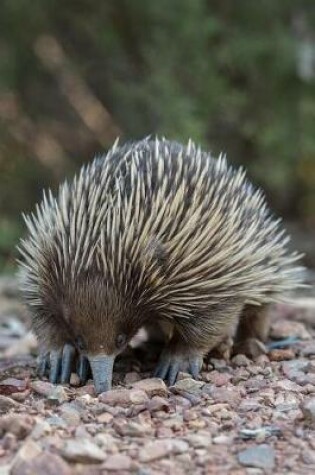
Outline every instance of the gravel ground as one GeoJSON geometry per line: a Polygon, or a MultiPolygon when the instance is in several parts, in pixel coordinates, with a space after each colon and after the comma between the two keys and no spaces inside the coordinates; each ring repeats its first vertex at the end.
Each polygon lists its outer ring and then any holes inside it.
{"type": "Polygon", "coordinates": [[[92,383],[77,388],[77,379],[73,374],[71,387],[54,386],[35,377],[36,344],[28,329],[28,318],[16,297],[15,281],[2,278],[0,282],[0,414],[0,475],[11,474],[15,475],[122,474],[152,475],[165,474],[251,475],[268,474],[313,474],[315,470],[315,298],[310,295],[296,298],[293,308],[283,304],[273,308],[271,336],[274,340],[293,337],[288,347],[273,349],[253,362],[240,354],[228,361],[211,358],[205,363],[199,381],[195,381],[183,373],[174,387],[167,388],[161,380],[149,377],[157,359],[156,351],[147,348],[132,350],[117,362],[113,390],[96,397],[92,383]]]}

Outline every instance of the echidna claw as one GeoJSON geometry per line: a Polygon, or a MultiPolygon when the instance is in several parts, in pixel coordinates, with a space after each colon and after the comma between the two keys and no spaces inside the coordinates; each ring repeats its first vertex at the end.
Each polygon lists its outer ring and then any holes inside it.
{"type": "Polygon", "coordinates": [[[79,375],[80,382],[83,386],[85,384],[88,378],[89,373],[90,369],[90,365],[88,359],[84,355],[80,355],[78,360],[77,371],[78,377],[79,375]]]}
{"type": "Polygon", "coordinates": [[[36,372],[40,378],[44,378],[44,377],[48,376],[49,372],[50,355],[49,352],[41,352],[39,355],[38,359],[37,368],[36,372]]]}
{"type": "Polygon", "coordinates": [[[154,373],[154,376],[165,380],[170,387],[175,384],[179,372],[182,371],[188,372],[195,379],[197,379],[201,368],[202,362],[202,357],[199,355],[173,355],[167,351],[162,353],[157,366],[154,373]]]}
{"type": "Polygon", "coordinates": [[[59,382],[61,372],[62,364],[62,349],[57,349],[59,350],[52,350],[50,353],[50,371],[49,378],[51,383],[54,384],[58,384],[59,382]]]}
{"type": "Polygon", "coordinates": [[[192,378],[197,379],[199,375],[200,370],[202,365],[202,359],[198,358],[200,357],[196,357],[189,360],[189,373],[194,377],[192,378]]]}
{"type": "Polygon", "coordinates": [[[71,375],[72,367],[73,362],[75,354],[75,350],[74,346],[68,343],[63,347],[62,357],[61,368],[61,378],[60,380],[61,384],[69,384],[71,375]]]}

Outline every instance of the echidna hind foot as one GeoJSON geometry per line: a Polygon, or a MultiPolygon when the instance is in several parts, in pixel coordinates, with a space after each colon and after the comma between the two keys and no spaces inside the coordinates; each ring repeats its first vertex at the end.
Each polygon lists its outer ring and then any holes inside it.
{"type": "Polygon", "coordinates": [[[203,360],[203,355],[196,353],[174,353],[166,349],[162,353],[159,359],[159,361],[154,373],[154,376],[165,380],[170,387],[175,384],[179,372],[182,371],[189,373],[194,379],[197,379],[202,366],[203,360]]]}
{"type": "Polygon", "coordinates": [[[197,379],[202,366],[204,356],[221,342],[225,335],[230,335],[234,330],[243,307],[243,303],[237,300],[230,299],[232,302],[214,306],[206,311],[196,309],[196,315],[198,315],[199,325],[196,325],[196,321],[187,321],[175,326],[172,336],[161,355],[154,375],[163,379],[170,385],[174,384],[180,371],[188,372],[193,378],[197,379]]]}
{"type": "Polygon", "coordinates": [[[267,349],[265,345],[269,334],[270,324],[270,318],[269,305],[265,305],[260,307],[250,305],[246,305],[240,317],[235,337],[233,349],[233,354],[241,353],[246,355],[251,358],[255,358],[261,355],[267,353],[267,349]]]}

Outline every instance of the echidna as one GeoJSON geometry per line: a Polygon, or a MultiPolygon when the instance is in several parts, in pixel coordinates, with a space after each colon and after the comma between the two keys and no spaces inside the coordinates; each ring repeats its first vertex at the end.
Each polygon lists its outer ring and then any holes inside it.
{"type": "Polygon", "coordinates": [[[173,333],[158,363],[156,374],[173,384],[183,364],[194,377],[198,376],[203,356],[224,339],[238,322],[237,340],[241,343],[252,340],[263,341],[267,337],[264,311],[267,304],[279,300],[283,294],[301,284],[300,268],[294,264],[301,256],[287,250],[288,238],[267,207],[261,190],[254,188],[245,177],[245,172],[228,166],[223,155],[216,159],[190,142],[185,146],[173,141],[147,139],[122,146],[115,144],[107,154],[84,166],[72,182],[62,184],[56,196],[48,192],[34,214],[25,217],[29,235],[20,245],[24,293],[33,315],[33,328],[43,349],[50,353],[50,378],[53,383],[69,381],[72,360],[75,353],[80,355],[79,375],[84,379],[87,359],[91,366],[97,393],[110,389],[114,360],[140,328],[151,322],[172,321],[173,333]]]}

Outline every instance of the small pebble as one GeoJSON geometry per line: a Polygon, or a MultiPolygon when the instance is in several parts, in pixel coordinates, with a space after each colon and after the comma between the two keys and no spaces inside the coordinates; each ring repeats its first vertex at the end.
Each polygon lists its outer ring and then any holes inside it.
{"type": "Polygon", "coordinates": [[[237,354],[232,358],[231,362],[234,366],[243,367],[243,366],[246,367],[250,365],[251,363],[249,359],[243,354],[237,354]]]}
{"type": "Polygon", "coordinates": [[[315,398],[312,398],[308,400],[303,402],[301,406],[301,409],[303,413],[305,421],[315,427],[315,398]]]}
{"type": "Polygon", "coordinates": [[[68,400],[69,398],[69,393],[64,386],[56,385],[58,386],[54,386],[48,394],[47,396],[47,400],[48,400],[50,404],[61,404],[68,400]]]}
{"type": "Polygon", "coordinates": [[[129,471],[131,467],[132,463],[132,459],[127,455],[123,454],[115,454],[108,457],[107,457],[106,461],[102,467],[103,468],[110,471],[125,471],[123,470],[129,471]]]}

